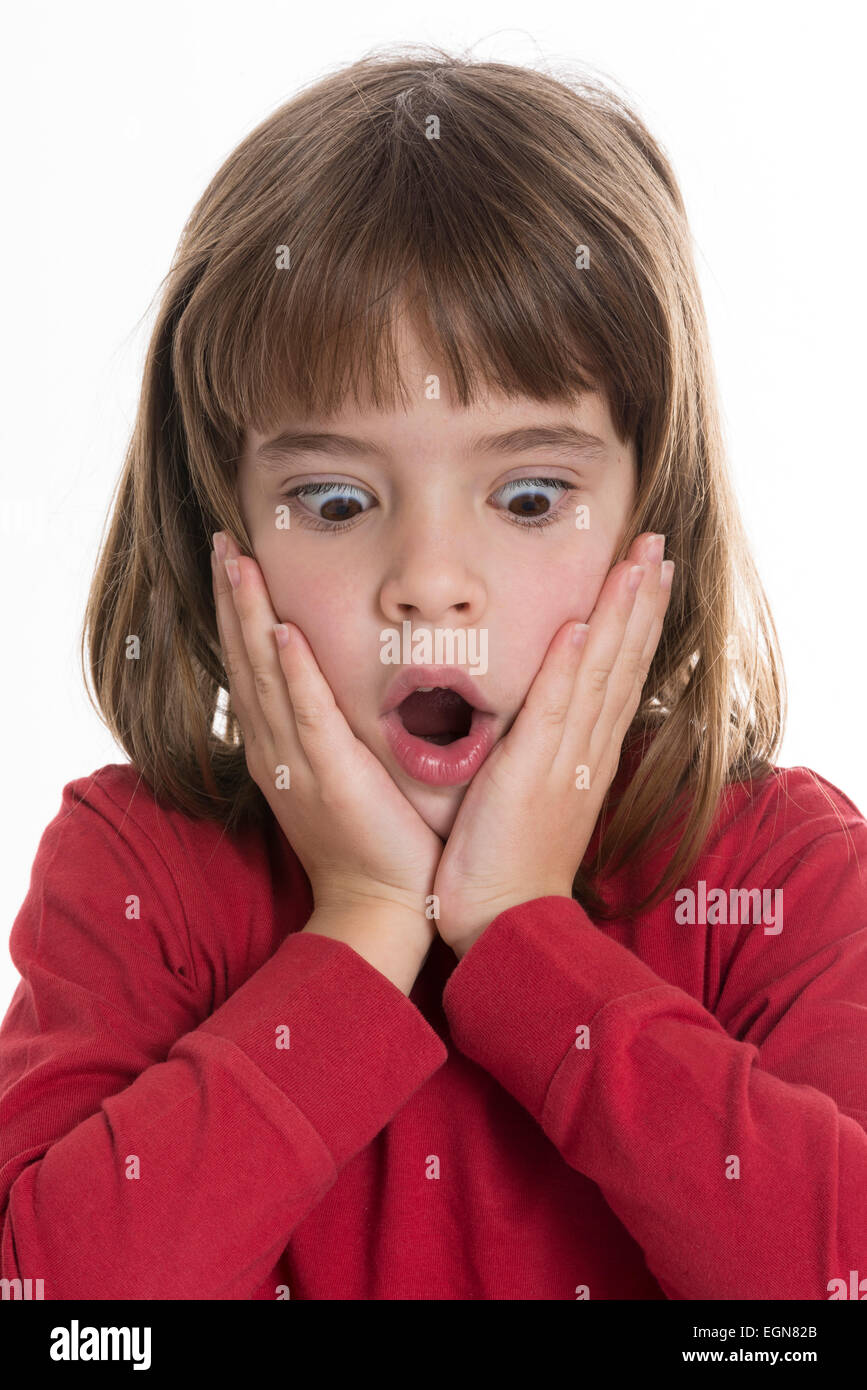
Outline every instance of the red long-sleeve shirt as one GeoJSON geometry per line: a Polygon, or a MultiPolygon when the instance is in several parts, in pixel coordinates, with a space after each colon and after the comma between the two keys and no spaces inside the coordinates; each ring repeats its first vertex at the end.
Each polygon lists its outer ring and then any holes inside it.
{"type": "MultiPolygon", "coordinates": [[[[233,835],[157,804],[129,765],[113,764],[68,785],[38,848],[28,894],[11,930],[10,954],[22,977],[0,1030],[0,1199],[3,1278],[43,1279],[45,1299],[828,1299],[831,1279],[867,1278],[867,888],[867,820],[838,789],[804,768],[778,769],[765,783],[730,788],[685,889],[726,889],[766,889],[771,918],[689,924],[674,893],[650,913],[597,926],[574,900],[547,896],[498,915],[460,963],[438,937],[409,999],[346,944],[300,932],[314,909],[307,876],[278,826],[233,835]]],[[[647,858],[607,883],[609,901],[657,882],[663,860],[647,858]]]]}

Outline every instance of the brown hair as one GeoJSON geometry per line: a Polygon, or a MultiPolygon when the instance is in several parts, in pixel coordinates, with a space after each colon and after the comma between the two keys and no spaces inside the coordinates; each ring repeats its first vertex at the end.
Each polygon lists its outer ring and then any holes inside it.
{"type": "Polygon", "coordinates": [[[597,78],[464,59],[434,48],[400,45],[328,74],[270,115],[231,153],[201,196],[181,234],[148,350],[138,412],[91,590],[83,634],[100,714],[157,797],[230,828],[272,814],[248,772],[238,721],[228,708],[211,592],[210,533],[228,529],[246,553],[253,553],[234,492],[245,427],[267,432],[291,410],[326,416],[339,408],[349,386],[386,410],[408,395],[397,369],[395,317],[408,302],[447,362],[460,405],[475,404],[479,387],[566,403],[596,383],[604,389],[618,437],[635,441],[639,466],[637,498],[616,563],[642,530],[662,531],[676,568],[670,607],[638,713],[624,745],[641,754],[593,861],[576,872],[574,894],[590,911],[607,915],[594,884],[684,814],[686,823],[661,883],[632,910],[658,902],[696,860],[727,782],[768,775],[782,736],[785,689],[777,635],[743,530],[726,465],[708,337],[683,201],[669,162],[636,113],[597,78]],[[144,660],[125,659],[129,634],[139,636],[144,660]],[[577,246],[589,247],[589,268],[576,269],[577,246]]]}

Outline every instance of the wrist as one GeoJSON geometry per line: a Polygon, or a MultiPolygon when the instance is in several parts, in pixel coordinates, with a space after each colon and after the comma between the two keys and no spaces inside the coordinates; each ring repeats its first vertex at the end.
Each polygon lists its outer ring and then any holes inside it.
{"type": "Polygon", "coordinates": [[[341,903],[338,908],[331,905],[316,908],[302,931],[330,938],[347,946],[387,978],[408,997],[425,962],[435,935],[435,924],[426,920],[423,915],[385,903],[380,906],[368,901],[363,906],[341,903]]]}
{"type": "Polygon", "coordinates": [[[352,883],[329,883],[319,891],[313,886],[314,910],[327,916],[340,916],[346,913],[380,913],[395,917],[415,915],[424,900],[415,895],[388,890],[376,891],[372,886],[369,891],[363,887],[356,888],[352,883]]]}
{"type": "Polygon", "coordinates": [[[483,933],[486,928],[482,928],[470,933],[458,940],[450,943],[451,948],[459,963],[483,933]]]}
{"type": "Polygon", "coordinates": [[[489,900],[472,910],[464,909],[461,915],[460,935],[454,938],[446,932],[442,933],[459,959],[467,952],[478,938],[500,914],[512,908],[551,896],[561,896],[572,899],[571,884],[567,890],[546,886],[524,888],[502,894],[495,900],[489,900]]]}
{"type": "Polygon", "coordinates": [[[413,940],[429,944],[436,932],[436,923],[426,919],[423,911],[412,909],[406,905],[388,900],[339,898],[314,904],[314,910],[305,928],[339,938],[350,934],[369,933],[381,936],[385,933],[392,934],[400,939],[413,940]]]}

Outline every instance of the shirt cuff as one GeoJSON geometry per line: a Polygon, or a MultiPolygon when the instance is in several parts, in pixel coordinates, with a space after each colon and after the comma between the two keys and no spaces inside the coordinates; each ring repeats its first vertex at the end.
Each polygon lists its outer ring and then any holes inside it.
{"type": "Polygon", "coordinates": [[[460,961],[449,978],[443,994],[443,1006],[455,1046],[499,1081],[537,1120],[541,1120],[549,1087],[566,1054],[576,1045],[577,1030],[591,1022],[601,1009],[626,995],[670,985],[629,950],[602,933],[573,898],[549,896],[508,908],[496,917],[460,961]]]}
{"type": "Polygon", "coordinates": [[[443,1041],[408,997],[347,944],[316,934],[298,933],[288,936],[273,955],[195,1031],[200,1034],[216,1034],[234,1043],[300,1110],[326,1145],[338,1169],[372,1140],[419,1087],[445,1062],[449,1053],[443,1041]]]}

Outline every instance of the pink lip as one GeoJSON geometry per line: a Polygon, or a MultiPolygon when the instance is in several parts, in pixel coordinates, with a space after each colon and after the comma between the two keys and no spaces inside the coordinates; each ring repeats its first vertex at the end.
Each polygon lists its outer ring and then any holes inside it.
{"type": "Polygon", "coordinates": [[[380,715],[386,715],[397,707],[418,687],[440,687],[453,689],[459,694],[478,712],[488,715],[493,713],[483,703],[477,682],[458,668],[445,666],[412,666],[401,671],[390,684],[386,691],[380,715]]]}
{"type": "MultiPolygon", "coordinates": [[[[496,716],[475,708],[469,733],[451,744],[437,745],[410,734],[404,727],[396,708],[392,707],[381,718],[387,743],[397,762],[414,779],[429,785],[442,786],[457,786],[469,781],[484,762],[496,742],[495,732],[496,716]]],[[[423,684],[436,684],[437,682],[424,680],[423,684]]],[[[461,689],[450,681],[451,688],[461,689]]]]}

